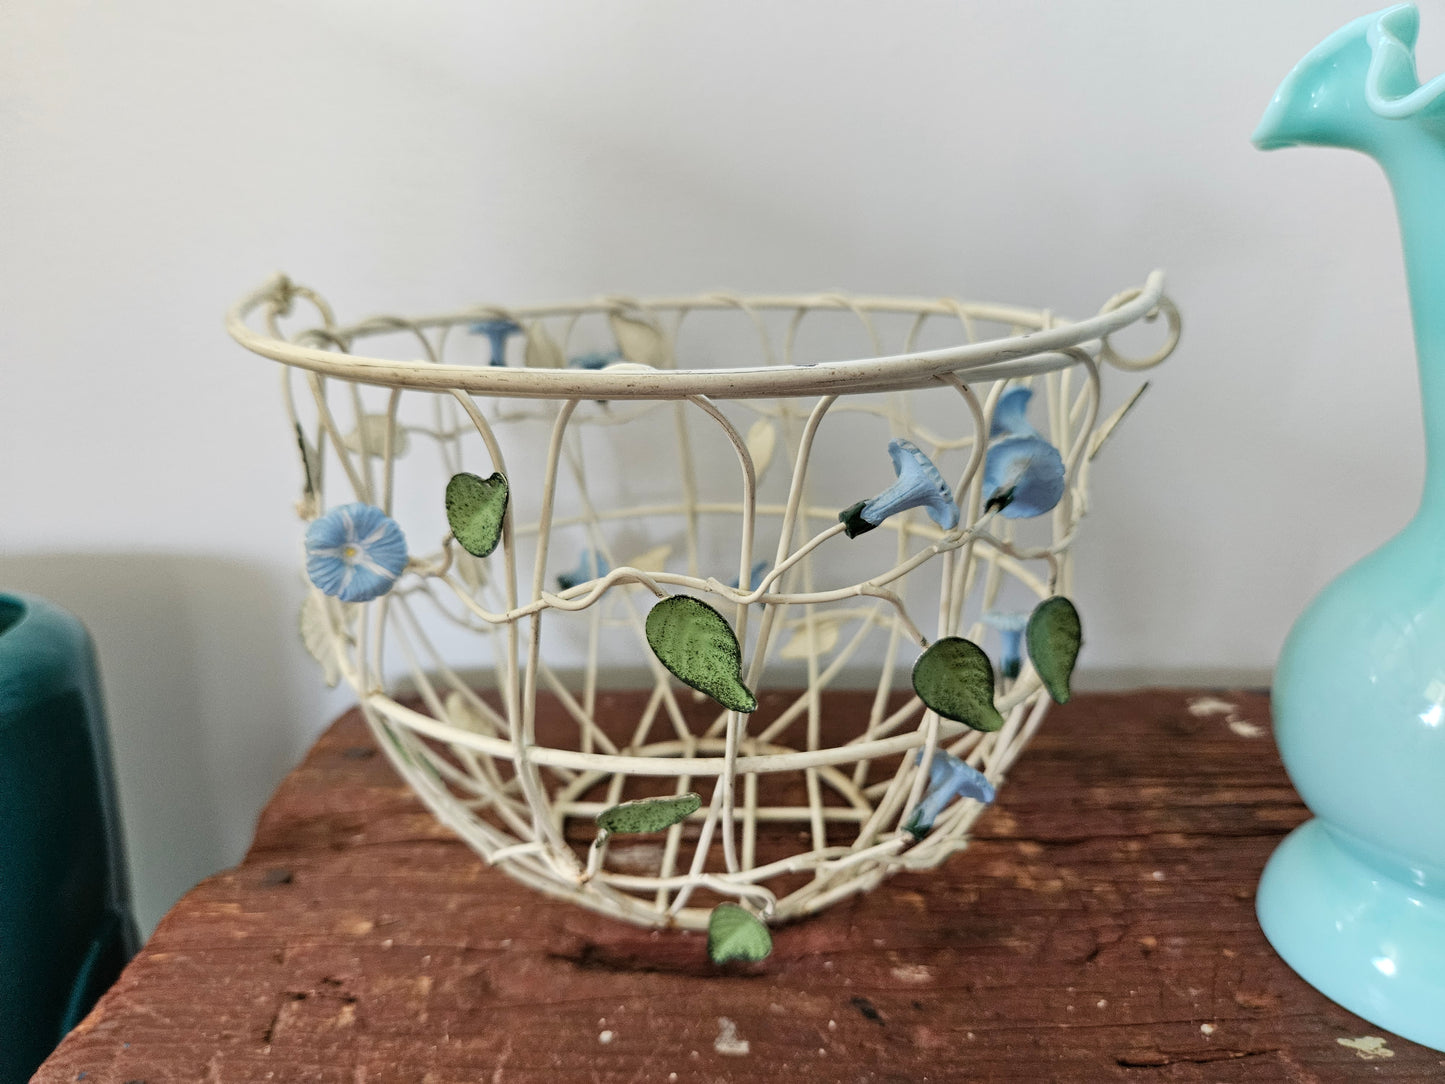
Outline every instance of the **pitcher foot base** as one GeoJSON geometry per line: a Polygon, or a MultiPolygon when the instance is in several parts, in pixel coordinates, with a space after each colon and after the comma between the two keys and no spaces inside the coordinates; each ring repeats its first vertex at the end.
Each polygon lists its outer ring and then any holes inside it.
{"type": "Polygon", "coordinates": [[[1378,1026],[1422,1045],[1445,1052],[1445,900],[1393,879],[1341,848],[1321,822],[1313,819],[1296,829],[1280,844],[1263,870],[1255,906],[1261,926],[1271,945],[1298,974],[1333,1001],[1378,1026]]]}

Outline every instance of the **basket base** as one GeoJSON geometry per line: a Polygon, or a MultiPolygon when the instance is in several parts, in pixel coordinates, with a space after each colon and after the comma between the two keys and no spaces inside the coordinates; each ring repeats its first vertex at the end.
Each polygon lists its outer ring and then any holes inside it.
{"type": "Polygon", "coordinates": [[[1445,900],[1398,881],[1345,850],[1320,820],[1314,819],[1294,830],[1275,851],[1263,871],[1256,898],[1256,912],[1264,933],[1277,952],[1299,975],[1336,1003],[1377,1025],[1414,1042],[1445,1052],[1445,900]]]}

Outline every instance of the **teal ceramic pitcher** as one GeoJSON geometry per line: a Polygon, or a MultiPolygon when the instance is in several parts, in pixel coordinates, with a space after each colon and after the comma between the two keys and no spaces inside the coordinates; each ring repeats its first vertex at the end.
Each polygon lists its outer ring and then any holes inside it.
{"type": "Polygon", "coordinates": [[[1420,509],[1403,531],[1329,584],[1301,615],[1286,641],[1274,678],[1275,735],[1291,779],[1315,816],[1283,841],[1264,870],[1257,897],[1258,917],[1271,944],[1294,969],[1333,1000],[1384,1028],[1428,1046],[1445,1050],[1445,78],[1420,87],[1413,58],[1419,16],[1413,5],[1402,5],[1355,21],[1326,39],[1288,75],[1253,138],[1262,149],[1301,145],[1344,147],[1366,153],[1384,168],[1396,201],[1408,277],[1426,434],[1426,477],[1420,509]]]}

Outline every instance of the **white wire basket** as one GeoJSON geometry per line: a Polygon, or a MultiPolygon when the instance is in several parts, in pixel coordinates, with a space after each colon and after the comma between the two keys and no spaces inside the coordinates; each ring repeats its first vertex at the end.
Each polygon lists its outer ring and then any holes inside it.
{"type": "Polygon", "coordinates": [[[362,503],[380,510],[406,537],[392,585],[377,597],[350,603],[313,586],[302,613],[303,636],[332,683],[345,679],[390,761],[432,812],[492,864],[544,892],[640,925],[704,928],[716,903],[738,903],[771,923],[815,912],[902,869],[930,869],[964,846],[983,805],[971,797],[952,802],[924,835],[911,830],[936,758],[956,756],[1000,787],[1051,703],[1031,662],[1003,668],[995,700],[1004,725],[985,734],[930,711],[908,686],[908,669],[929,642],[961,635],[1002,656],[998,616],[1072,590],[1071,544],[1085,511],[1092,458],[1139,394],[1114,391],[1107,413],[1100,369],[1141,370],[1164,360],[1178,343],[1179,319],[1157,271],[1080,322],[1009,305],[833,295],[624,298],[339,323],[321,296],[279,275],[239,302],[227,317],[230,334],[247,349],[283,363],[283,384],[302,469],[300,517],[312,523],[362,503]],[[740,680],[759,697],[757,711],[730,710],[678,681],[648,646],[646,616],[659,599],[681,594],[707,601],[730,625],[741,652],[740,680]],[[1011,520],[987,505],[983,471],[999,396],[1017,385],[1031,388],[1036,429],[1059,451],[1067,474],[1064,495],[1046,515],[1011,520]],[[958,523],[944,528],[919,509],[893,515],[868,535],[844,536],[839,513],[892,482],[887,445],[901,437],[929,457],[949,481],[958,523]],[[458,544],[443,500],[449,477],[503,475],[510,493],[493,553],[480,558],[458,544]],[[623,801],[696,792],[701,808],[654,835],[598,840],[597,815],[623,801]],[[1126,358],[1114,346],[1122,329],[1163,315],[1163,344],[1146,357],[1126,358]],[[840,713],[837,689],[871,689],[840,713]]]}

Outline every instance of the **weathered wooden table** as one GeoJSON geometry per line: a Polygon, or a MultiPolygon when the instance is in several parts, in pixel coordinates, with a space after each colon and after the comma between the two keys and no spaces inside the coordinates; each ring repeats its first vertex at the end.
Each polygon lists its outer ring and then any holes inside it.
{"type": "Polygon", "coordinates": [[[38,1072],[36,1082],[101,1084],[260,1081],[329,1084],[621,1081],[997,1081],[1404,1082],[1445,1080],[1445,1056],[1387,1034],[1329,1002],[1296,977],[1268,948],[1253,919],[1253,886],[1275,842],[1305,816],[1271,744],[1263,694],[1152,691],[1079,697],[1054,713],[986,816],[971,847],[933,874],[900,875],[872,893],[775,932],[775,955],[743,971],[708,964],[701,934],[639,930],[533,894],[484,864],[421,809],[390,771],[355,712],[338,719],[268,804],[244,864],[201,883],[174,908],[116,986],[38,1072]]]}

